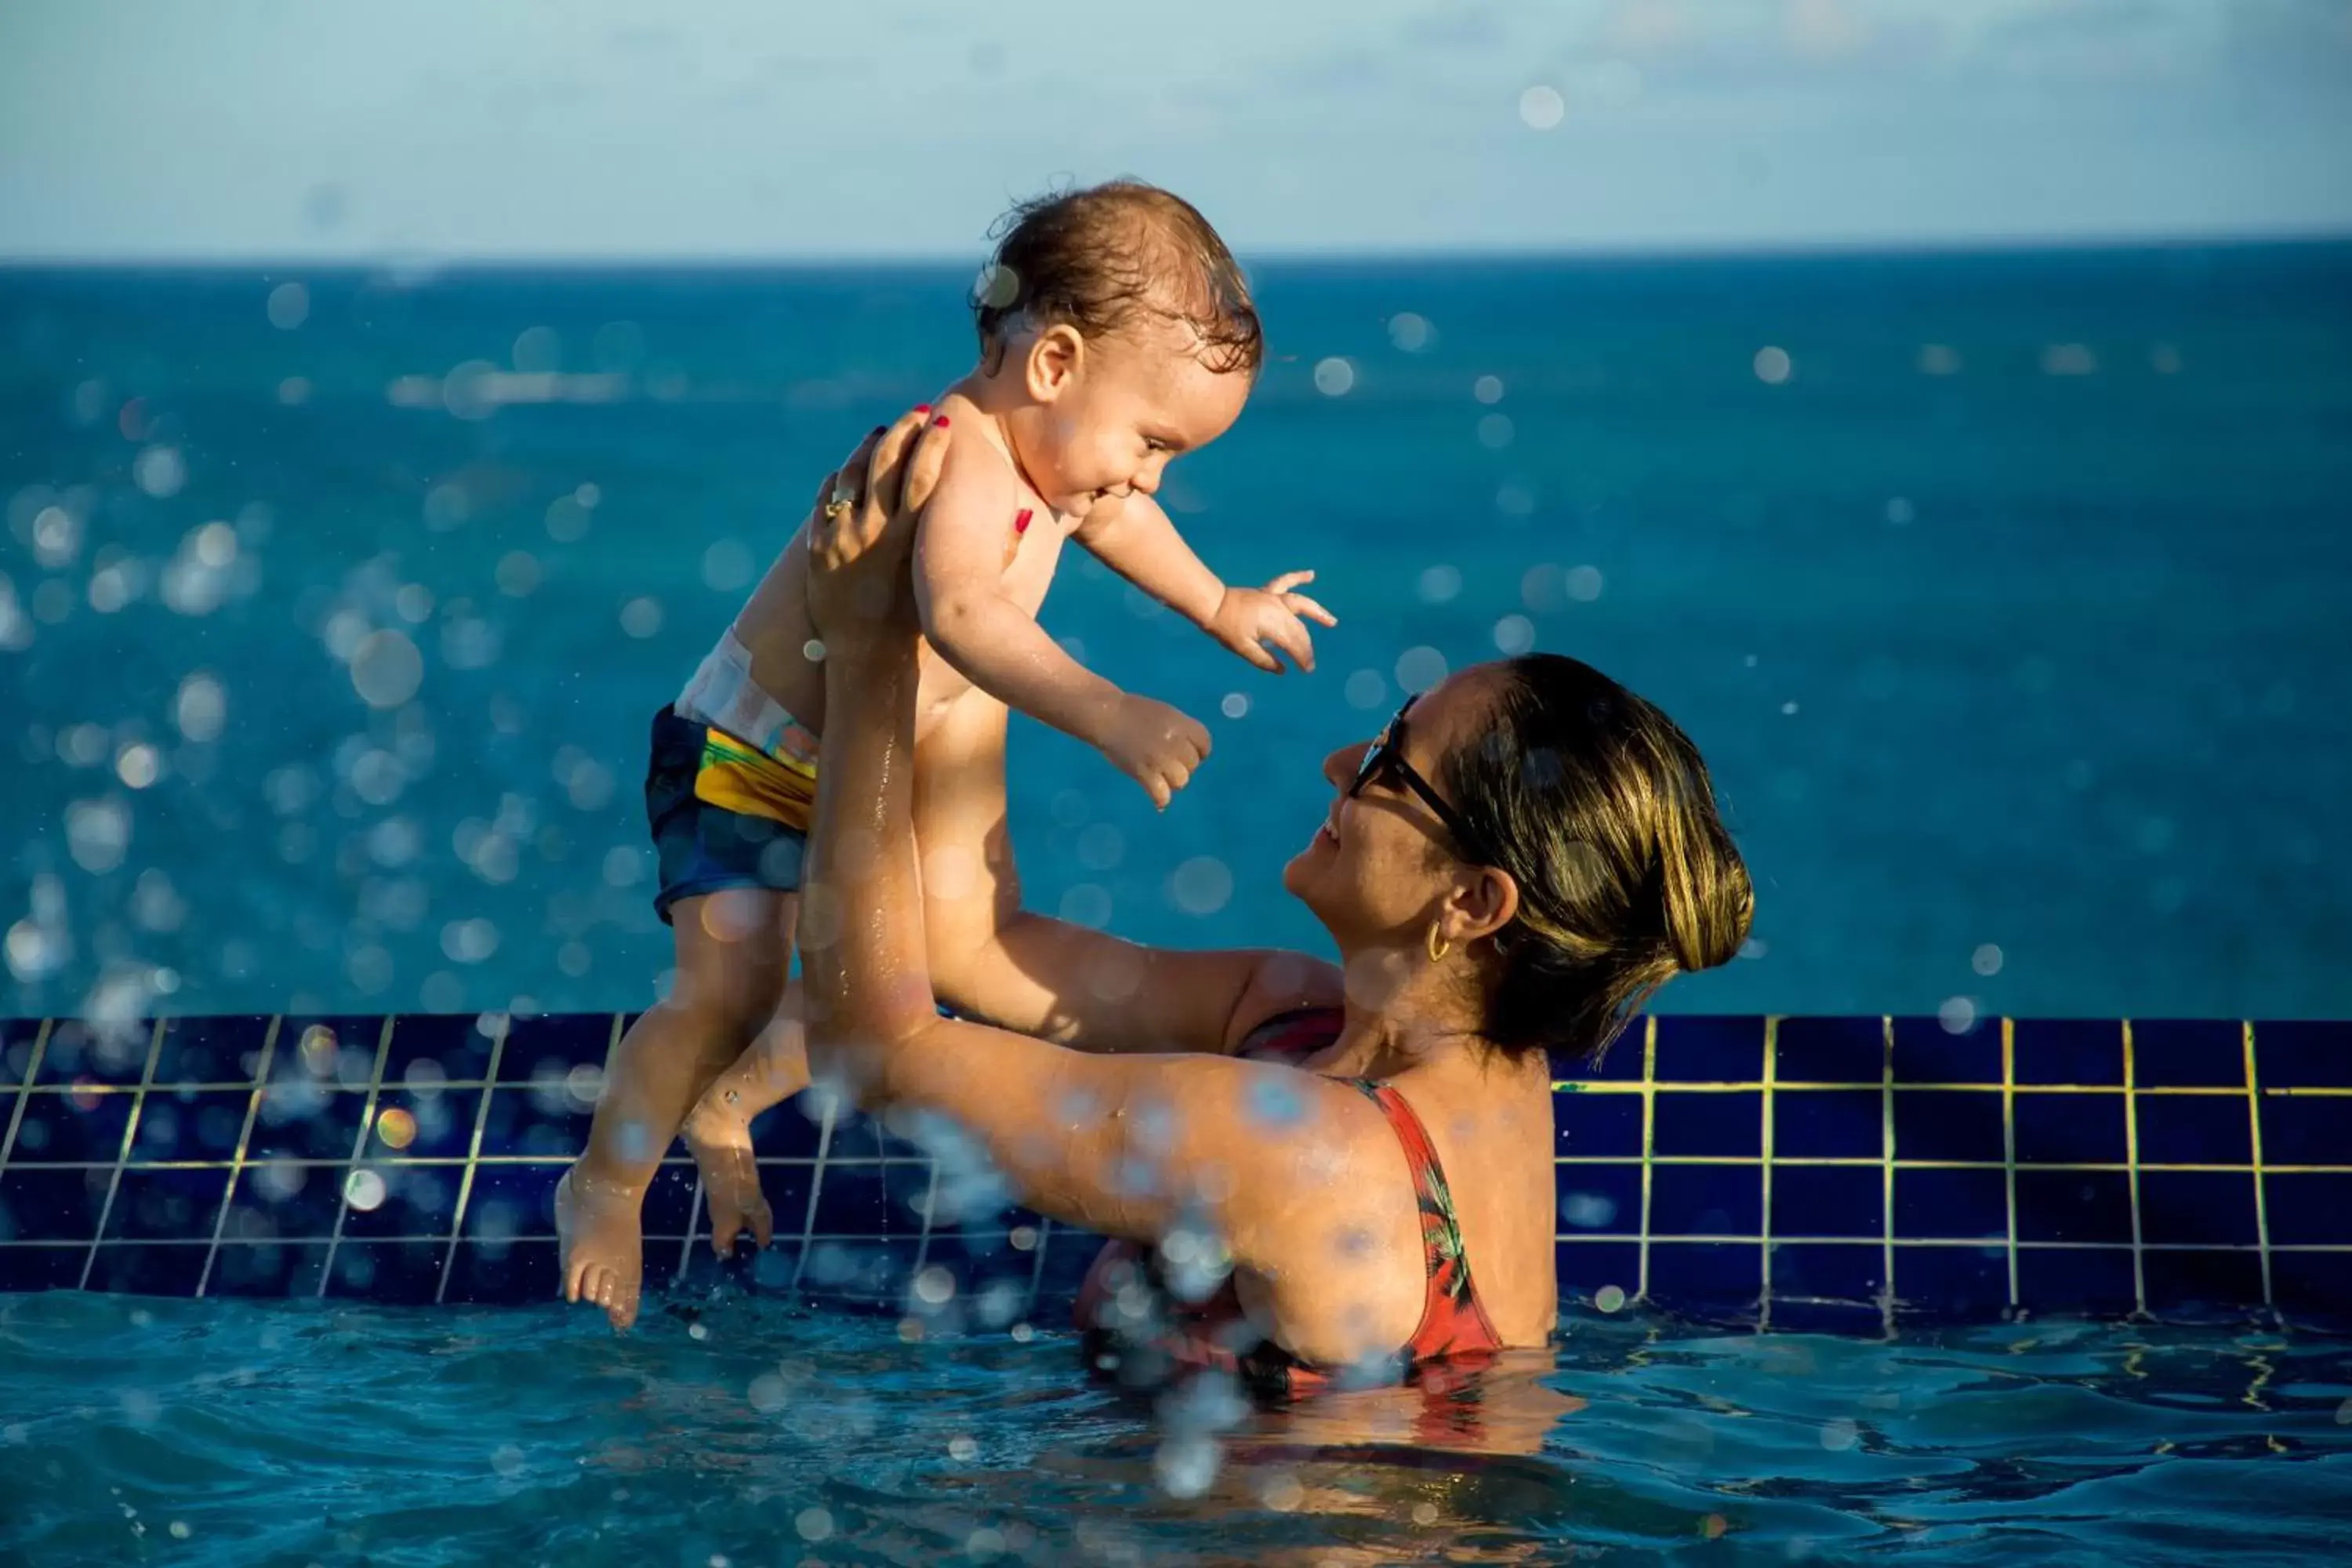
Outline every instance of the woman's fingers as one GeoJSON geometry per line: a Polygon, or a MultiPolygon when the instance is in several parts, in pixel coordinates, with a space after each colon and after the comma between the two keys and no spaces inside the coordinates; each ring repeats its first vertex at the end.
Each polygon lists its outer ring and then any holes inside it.
{"type": "Polygon", "coordinates": [[[915,410],[902,416],[886,430],[869,458],[864,500],[866,512],[877,526],[899,510],[906,451],[920,432],[928,410],[915,410]]]}
{"type": "Polygon", "coordinates": [[[919,512],[927,504],[940,479],[951,444],[947,416],[934,416],[921,431],[906,465],[900,505],[906,511],[919,512]]]}

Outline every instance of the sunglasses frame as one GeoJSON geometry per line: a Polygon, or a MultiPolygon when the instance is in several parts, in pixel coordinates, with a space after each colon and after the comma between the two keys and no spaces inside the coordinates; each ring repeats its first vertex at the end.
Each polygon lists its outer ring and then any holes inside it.
{"type": "Polygon", "coordinates": [[[1471,863],[1504,868],[1490,842],[1465,820],[1405,758],[1402,752],[1405,717],[1418,697],[1409,696],[1363,754],[1347,793],[1349,798],[1357,798],[1367,784],[1392,779],[1402,784],[1434,816],[1471,863]]]}

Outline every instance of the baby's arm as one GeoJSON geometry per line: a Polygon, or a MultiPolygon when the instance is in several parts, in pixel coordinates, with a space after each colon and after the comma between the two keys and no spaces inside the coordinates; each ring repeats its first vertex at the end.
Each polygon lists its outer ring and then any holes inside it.
{"type": "Polygon", "coordinates": [[[1194,553],[1160,507],[1150,497],[1137,492],[1119,500],[1100,502],[1075,534],[1078,542],[1124,578],[1181,614],[1233,652],[1262,668],[1279,673],[1284,667],[1266,644],[1287,654],[1300,669],[1313,669],[1313,648],[1302,616],[1329,626],[1337,623],[1320,605],[1293,590],[1314,578],[1311,572],[1286,574],[1264,589],[1227,587],[1194,553]]]}
{"type": "Polygon", "coordinates": [[[1139,781],[1163,808],[1210,750],[1206,729],[1171,707],[1124,692],[1072,658],[1002,585],[1006,547],[1019,498],[1014,479],[999,457],[969,439],[954,448],[918,529],[913,575],[924,634],[943,658],[974,685],[1008,705],[1095,747],[1139,781]]]}

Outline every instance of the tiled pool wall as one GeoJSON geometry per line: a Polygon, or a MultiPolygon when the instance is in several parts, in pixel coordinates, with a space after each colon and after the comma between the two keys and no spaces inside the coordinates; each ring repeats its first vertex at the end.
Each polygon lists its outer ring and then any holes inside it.
{"type": "MultiPolygon", "coordinates": [[[[1642,1018],[1596,1072],[1559,1065],[1557,1264],[1564,1294],[1778,1327],[1876,1332],[1893,1321],[1988,1321],[2024,1314],[2248,1319],[2342,1329],[2352,1314],[2352,1023],[1983,1020],[1956,1035],[1934,1018],[1642,1018]]],[[[550,1202],[556,1179],[584,1138],[604,1059],[626,1015],[165,1018],[101,1034],[73,1019],[0,1022],[0,1289],[69,1288],[174,1295],[331,1296],[405,1303],[520,1301],[552,1296],[558,1274],[550,1202]]],[[[1016,1209],[950,1213],[970,1183],[866,1118],[790,1102],[757,1128],[761,1177],[777,1217],[777,1246],[728,1272],[745,1286],[846,1307],[903,1311],[918,1277],[940,1267],[994,1324],[1053,1310],[1074,1293],[1096,1242],[1016,1209]]],[[[657,1288],[716,1273],[692,1164],[675,1149],[646,1205],[648,1282],[657,1288]]]]}

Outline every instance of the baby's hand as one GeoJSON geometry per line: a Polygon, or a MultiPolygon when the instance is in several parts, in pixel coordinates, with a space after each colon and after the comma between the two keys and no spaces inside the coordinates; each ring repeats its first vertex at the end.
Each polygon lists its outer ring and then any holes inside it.
{"type": "Polygon", "coordinates": [[[1282,574],[1262,589],[1227,588],[1206,629],[1226,647],[1264,670],[1282,674],[1284,667],[1266,644],[1286,653],[1300,669],[1312,672],[1314,666],[1313,647],[1302,617],[1336,627],[1336,618],[1312,598],[1294,591],[1300,584],[1313,581],[1315,573],[1304,571],[1282,574]]]}
{"type": "Polygon", "coordinates": [[[1143,785],[1158,807],[1165,809],[1175,792],[1183,788],[1212,746],[1207,730],[1174,707],[1136,695],[1122,695],[1098,745],[1103,753],[1143,785]]]}

